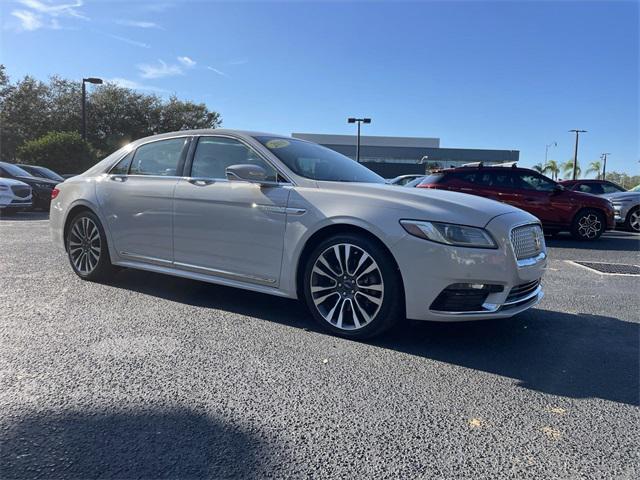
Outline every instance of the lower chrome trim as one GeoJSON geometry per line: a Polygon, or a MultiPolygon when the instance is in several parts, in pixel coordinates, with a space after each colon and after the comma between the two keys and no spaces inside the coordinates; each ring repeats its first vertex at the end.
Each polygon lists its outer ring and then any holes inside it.
{"type": "Polygon", "coordinates": [[[170,265],[174,262],[160,258],[130,253],[122,251],[120,255],[134,259],[147,262],[151,262],[164,265],[170,265]]]}
{"type": "Polygon", "coordinates": [[[541,286],[538,286],[533,292],[522,298],[512,301],[499,304],[484,303],[482,306],[483,310],[457,312],[433,310],[429,311],[439,315],[458,316],[476,315],[496,313],[506,308],[519,304],[525,304],[535,298],[535,302],[528,306],[530,307],[538,303],[543,298],[544,294],[541,286]]]}
{"type": "Polygon", "coordinates": [[[179,268],[183,268],[191,270],[204,272],[215,275],[233,279],[249,281],[262,283],[272,285],[277,283],[275,279],[264,278],[246,274],[241,274],[213,268],[200,266],[179,262],[173,262],[173,265],[179,268]]]}
{"type": "Polygon", "coordinates": [[[535,257],[527,258],[528,259],[517,260],[517,263],[518,267],[526,267],[534,265],[546,259],[547,255],[545,250],[535,257]]]}

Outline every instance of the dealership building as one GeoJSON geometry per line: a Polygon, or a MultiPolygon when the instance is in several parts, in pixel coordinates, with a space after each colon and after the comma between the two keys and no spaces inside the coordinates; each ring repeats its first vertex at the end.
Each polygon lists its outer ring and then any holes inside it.
{"type": "MultiPolygon", "coordinates": [[[[398,137],[374,136],[361,136],[360,145],[360,162],[383,177],[390,178],[404,174],[423,173],[436,168],[446,168],[460,166],[467,163],[478,162],[489,164],[519,161],[519,150],[464,149],[460,148],[440,148],[440,138],[398,137]]],[[[356,137],[352,135],[342,135],[299,133],[292,133],[292,137],[307,140],[320,144],[356,160],[356,137]]]]}

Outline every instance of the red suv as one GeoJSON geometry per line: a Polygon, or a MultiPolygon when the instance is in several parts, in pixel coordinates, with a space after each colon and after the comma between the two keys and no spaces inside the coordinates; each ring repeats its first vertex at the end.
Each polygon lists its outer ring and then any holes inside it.
{"type": "Polygon", "coordinates": [[[613,205],[606,199],[592,195],[568,190],[552,180],[532,170],[523,168],[498,166],[475,166],[449,169],[436,172],[426,177],[417,187],[443,189],[462,192],[489,198],[513,205],[534,215],[540,219],[546,232],[552,234],[561,231],[568,231],[578,240],[595,240],[607,229],[615,228],[613,205]]]}

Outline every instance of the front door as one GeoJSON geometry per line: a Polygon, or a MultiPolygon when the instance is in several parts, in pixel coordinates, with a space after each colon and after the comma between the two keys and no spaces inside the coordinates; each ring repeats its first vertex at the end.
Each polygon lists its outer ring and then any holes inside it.
{"type": "Polygon", "coordinates": [[[167,264],[172,261],[172,207],[174,190],[178,182],[187,143],[187,139],[183,137],[156,141],[142,145],[119,162],[102,181],[95,184],[99,204],[111,234],[111,239],[120,256],[127,259],[154,263],[167,264]]]}
{"type": "Polygon", "coordinates": [[[211,275],[276,287],[279,283],[286,218],[286,210],[290,187],[285,184],[274,186],[261,186],[254,183],[226,180],[225,168],[235,164],[259,164],[269,172],[269,179],[275,181],[278,177],[277,171],[248,146],[234,138],[219,136],[206,136],[200,138],[196,147],[190,169],[190,177],[181,179],[176,186],[174,198],[174,260],[177,267],[211,275]]]}

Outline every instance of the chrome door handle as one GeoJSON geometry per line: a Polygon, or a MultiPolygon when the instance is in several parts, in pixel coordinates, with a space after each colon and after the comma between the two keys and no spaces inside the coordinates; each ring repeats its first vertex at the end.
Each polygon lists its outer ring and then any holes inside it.
{"type": "Polygon", "coordinates": [[[127,179],[127,177],[125,176],[119,176],[113,175],[109,178],[113,181],[121,182],[125,182],[127,179]]]}
{"type": "Polygon", "coordinates": [[[198,178],[191,178],[187,180],[190,183],[197,186],[205,186],[214,183],[214,181],[210,179],[198,178]]]}

